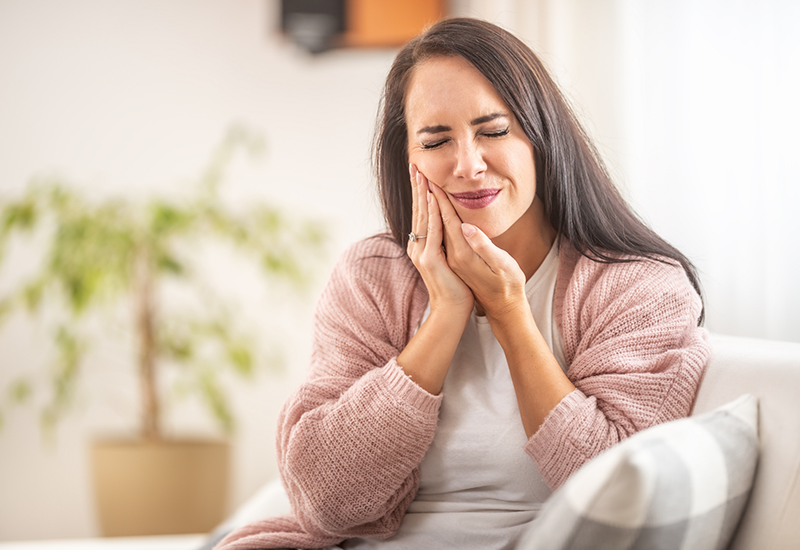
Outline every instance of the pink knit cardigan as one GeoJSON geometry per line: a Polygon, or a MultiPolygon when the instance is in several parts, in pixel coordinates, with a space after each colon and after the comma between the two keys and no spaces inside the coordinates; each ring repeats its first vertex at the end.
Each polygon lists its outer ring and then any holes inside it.
{"type": "MultiPolygon", "coordinates": [[[[340,259],[319,302],[315,316],[315,337],[309,378],[286,402],[279,418],[277,441],[279,469],[293,509],[289,516],[261,520],[231,532],[216,548],[224,550],[267,548],[322,548],[352,537],[391,537],[397,530],[419,484],[418,466],[433,438],[442,397],[429,394],[408,378],[394,360],[418,327],[428,299],[424,283],[405,253],[385,235],[371,238],[352,246],[340,259]]],[[[608,265],[589,260],[562,242],[555,294],[555,315],[563,338],[569,378],[577,388],[554,408],[524,447],[549,485],[555,489],[586,461],[638,430],[689,414],[709,352],[705,331],[697,326],[702,303],[679,266],[646,260],[608,265]]]]}

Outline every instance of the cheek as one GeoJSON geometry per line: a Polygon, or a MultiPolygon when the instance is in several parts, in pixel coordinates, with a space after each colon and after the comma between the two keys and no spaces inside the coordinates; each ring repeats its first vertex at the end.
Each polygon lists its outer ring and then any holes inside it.
{"type": "Polygon", "coordinates": [[[518,186],[524,188],[524,193],[534,195],[536,187],[536,175],[532,152],[525,148],[521,148],[516,154],[508,158],[509,162],[508,169],[510,173],[516,174],[518,186]]]}
{"type": "Polygon", "coordinates": [[[409,162],[414,165],[431,181],[435,183],[440,184],[446,180],[447,170],[446,162],[436,155],[429,152],[411,152],[409,155],[409,162]]]}
{"type": "Polygon", "coordinates": [[[536,175],[533,163],[526,163],[524,164],[520,164],[517,168],[517,172],[520,176],[520,181],[519,183],[524,189],[525,194],[534,195],[536,188],[536,175]]]}

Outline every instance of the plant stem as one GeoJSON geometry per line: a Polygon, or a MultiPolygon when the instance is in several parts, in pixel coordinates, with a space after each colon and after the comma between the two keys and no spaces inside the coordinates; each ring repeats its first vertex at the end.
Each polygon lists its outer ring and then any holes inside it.
{"type": "Polygon", "coordinates": [[[141,388],[142,408],[142,436],[145,441],[156,441],[161,439],[160,420],[160,406],[157,389],[155,363],[155,336],[154,332],[155,318],[151,258],[146,245],[140,248],[136,258],[136,298],[137,331],[139,340],[139,368],[141,388]]]}

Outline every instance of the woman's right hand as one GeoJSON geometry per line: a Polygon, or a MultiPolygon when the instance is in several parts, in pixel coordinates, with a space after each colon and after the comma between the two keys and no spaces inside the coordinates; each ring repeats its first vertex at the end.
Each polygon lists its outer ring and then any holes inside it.
{"type": "Polygon", "coordinates": [[[449,266],[443,246],[444,240],[442,215],[437,200],[430,191],[428,180],[413,164],[409,168],[411,178],[412,192],[412,231],[417,237],[424,234],[425,238],[407,244],[407,252],[423,279],[428,291],[432,313],[437,310],[444,310],[456,318],[468,317],[474,307],[474,297],[472,291],[449,266]]]}
{"type": "Polygon", "coordinates": [[[407,253],[418,270],[427,288],[430,301],[430,314],[397,358],[397,363],[411,379],[432,395],[440,392],[453,357],[474,306],[474,297],[472,291],[449,267],[443,246],[443,222],[438,203],[430,192],[427,178],[412,165],[410,169],[413,201],[412,230],[415,235],[426,237],[408,242],[407,253]]]}

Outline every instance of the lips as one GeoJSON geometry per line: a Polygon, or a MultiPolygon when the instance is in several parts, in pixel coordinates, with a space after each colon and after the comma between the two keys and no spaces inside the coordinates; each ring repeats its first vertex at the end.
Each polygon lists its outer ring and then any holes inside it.
{"type": "Polygon", "coordinates": [[[479,190],[460,193],[450,193],[450,195],[459,205],[469,209],[478,209],[486,207],[494,201],[500,193],[500,189],[483,189],[479,190]]]}

